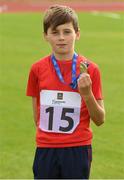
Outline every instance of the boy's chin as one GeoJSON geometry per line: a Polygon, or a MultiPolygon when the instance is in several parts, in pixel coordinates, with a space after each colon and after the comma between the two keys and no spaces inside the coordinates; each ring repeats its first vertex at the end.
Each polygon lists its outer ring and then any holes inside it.
{"type": "Polygon", "coordinates": [[[67,50],[61,49],[55,52],[58,54],[68,54],[70,52],[67,50]]]}

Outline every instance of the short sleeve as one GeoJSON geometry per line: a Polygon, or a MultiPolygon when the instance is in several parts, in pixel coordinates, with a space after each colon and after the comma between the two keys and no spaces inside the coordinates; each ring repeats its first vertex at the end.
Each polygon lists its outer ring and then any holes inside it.
{"type": "Polygon", "coordinates": [[[28,96],[37,97],[38,95],[38,88],[39,90],[38,85],[38,78],[33,68],[33,65],[30,71],[28,80],[27,87],[26,95],[28,96]]]}
{"type": "Polygon", "coordinates": [[[92,90],[94,95],[97,100],[99,100],[103,99],[102,90],[101,76],[100,71],[98,67],[99,66],[96,66],[93,72],[92,81],[92,90]]]}

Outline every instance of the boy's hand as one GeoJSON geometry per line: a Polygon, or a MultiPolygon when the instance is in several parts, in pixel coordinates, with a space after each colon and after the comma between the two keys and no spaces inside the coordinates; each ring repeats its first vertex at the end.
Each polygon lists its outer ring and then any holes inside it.
{"type": "Polygon", "coordinates": [[[82,73],[79,78],[78,81],[78,88],[81,96],[85,99],[86,99],[92,95],[92,91],[91,87],[92,83],[90,76],[88,73],[82,73]]]}

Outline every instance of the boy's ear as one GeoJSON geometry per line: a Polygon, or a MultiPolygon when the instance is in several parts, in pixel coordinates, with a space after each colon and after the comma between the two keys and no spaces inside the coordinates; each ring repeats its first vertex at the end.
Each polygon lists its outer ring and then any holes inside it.
{"type": "Polygon", "coordinates": [[[80,38],[80,28],[76,33],[76,40],[79,40],[80,38]]]}

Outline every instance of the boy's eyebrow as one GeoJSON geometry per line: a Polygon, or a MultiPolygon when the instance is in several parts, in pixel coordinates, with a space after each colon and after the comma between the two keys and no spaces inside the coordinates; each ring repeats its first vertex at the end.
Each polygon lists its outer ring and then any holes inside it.
{"type": "MultiPolygon", "coordinates": [[[[71,31],[71,29],[69,28],[65,28],[62,30],[67,30],[71,31]]],[[[56,29],[52,29],[52,31],[59,31],[59,29],[55,28],[56,29]]]]}
{"type": "Polygon", "coordinates": [[[70,30],[72,29],[66,28],[63,30],[70,30]]]}

